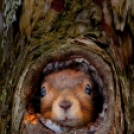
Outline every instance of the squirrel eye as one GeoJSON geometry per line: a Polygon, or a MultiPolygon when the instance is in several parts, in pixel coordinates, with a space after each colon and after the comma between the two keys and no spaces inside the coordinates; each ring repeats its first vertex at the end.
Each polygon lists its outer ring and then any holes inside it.
{"type": "Polygon", "coordinates": [[[44,97],[46,94],[46,89],[47,88],[43,87],[41,89],[41,97],[44,97]]]}
{"type": "Polygon", "coordinates": [[[89,95],[90,95],[91,91],[91,89],[90,85],[87,84],[85,88],[85,93],[89,95]]]}

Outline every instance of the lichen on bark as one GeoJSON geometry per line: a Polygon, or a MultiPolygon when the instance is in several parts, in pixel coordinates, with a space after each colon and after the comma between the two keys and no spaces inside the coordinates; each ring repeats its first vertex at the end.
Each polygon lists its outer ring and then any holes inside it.
{"type": "MultiPolygon", "coordinates": [[[[8,1],[5,0],[5,5],[6,27],[5,31],[6,41],[0,51],[1,62],[0,71],[0,84],[1,88],[0,93],[0,109],[1,113],[0,122],[4,122],[0,126],[0,132],[3,134],[15,133],[17,134],[22,132],[26,133],[23,129],[19,130],[22,123],[23,117],[26,111],[27,100],[30,89],[29,80],[30,82],[30,70],[34,77],[39,73],[38,70],[40,64],[47,64],[48,60],[57,59],[61,57],[66,57],[65,53],[69,51],[72,53],[78,50],[82,57],[86,51],[91,57],[91,64],[95,64],[98,71],[103,77],[106,73],[104,69],[99,69],[104,65],[108,71],[109,75],[110,83],[106,82],[104,79],[104,84],[109,86],[109,98],[111,92],[112,96],[110,106],[115,113],[111,114],[113,118],[111,120],[104,122],[105,126],[97,132],[95,134],[105,133],[114,134],[118,133],[123,134],[123,133],[130,134],[134,133],[133,128],[133,113],[134,105],[133,101],[134,91],[133,85],[134,81],[134,65],[133,38],[134,34],[133,25],[133,1],[127,0],[128,1],[122,0],[123,1],[115,0],[107,1],[97,0],[84,0],[86,1],[78,0],[70,1],[72,0],[54,0],[39,1],[33,0],[28,1],[24,0],[22,5],[21,0],[15,1],[16,0],[8,1]],[[18,12],[18,6],[20,11],[16,21],[15,16],[18,12]],[[27,85],[22,85],[24,80],[27,85]],[[110,84],[114,87],[110,88],[110,84]],[[97,65],[97,60],[99,61],[97,65]],[[27,76],[28,71],[29,75],[27,76]]],[[[110,113],[107,119],[110,118],[110,113]]]]}

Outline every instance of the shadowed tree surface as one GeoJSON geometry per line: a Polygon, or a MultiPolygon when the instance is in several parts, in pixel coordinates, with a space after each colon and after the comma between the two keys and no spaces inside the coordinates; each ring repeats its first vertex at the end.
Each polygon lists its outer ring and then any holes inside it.
{"type": "MultiPolygon", "coordinates": [[[[4,21],[5,21],[2,41],[0,49],[0,134],[33,134],[54,133],[47,129],[44,129],[41,125],[35,126],[30,125],[24,126],[23,121],[24,116],[26,113],[28,103],[35,92],[37,87],[37,83],[40,78],[40,75],[46,65],[53,61],[61,61],[74,56],[78,57],[82,57],[88,60],[91,65],[95,68],[105,87],[103,94],[106,100],[103,107],[104,115],[104,120],[99,125],[101,126],[93,134],[134,134],[134,85],[134,47],[133,43],[134,35],[134,0],[84,0],[86,1],[78,0],[33,0],[12,0],[11,1],[4,0],[4,21]]],[[[71,134],[75,132],[80,133],[87,133],[82,129],[78,129],[67,132],[71,134]]]]}

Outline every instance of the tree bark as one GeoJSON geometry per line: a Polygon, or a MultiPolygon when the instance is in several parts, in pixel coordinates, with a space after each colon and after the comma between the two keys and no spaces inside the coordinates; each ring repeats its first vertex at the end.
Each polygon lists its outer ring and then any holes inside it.
{"type": "MultiPolygon", "coordinates": [[[[65,60],[67,57],[76,56],[80,56],[88,60],[93,67],[95,68],[105,87],[103,94],[106,99],[103,108],[105,118],[101,124],[101,127],[94,132],[94,134],[134,134],[134,87],[134,47],[133,43],[134,31],[134,23],[133,19],[134,15],[134,0],[104,0],[84,0],[86,1],[78,0],[42,0],[38,1],[34,0],[13,0],[9,2],[5,0],[4,4],[5,26],[3,34],[2,43],[0,50],[0,119],[0,134],[31,134],[38,129],[37,133],[43,134],[44,133],[51,133],[51,131],[38,126],[30,126],[30,124],[25,127],[23,121],[24,116],[27,111],[27,106],[37,87],[37,82],[44,67],[49,63],[53,61],[65,60]]],[[[76,133],[86,133],[82,128],[75,131],[76,133]]],[[[74,130],[69,133],[74,133],[74,130]]]]}

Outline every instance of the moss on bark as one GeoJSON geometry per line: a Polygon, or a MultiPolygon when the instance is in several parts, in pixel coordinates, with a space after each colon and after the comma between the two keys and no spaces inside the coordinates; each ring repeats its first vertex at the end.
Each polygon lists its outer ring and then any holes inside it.
{"type": "Polygon", "coordinates": [[[110,75],[108,76],[113,79],[113,83],[108,83],[104,80],[105,85],[111,84],[114,88],[108,90],[113,96],[112,100],[115,104],[110,104],[114,112],[114,117],[110,121],[112,122],[113,126],[106,126],[108,122],[104,122],[105,126],[105,130],[103,127],[100,131],[95,133],[96,134],[106,133],[112,134],[121,133],[130,134],[134,133],[133,129],[134,127],[134,116],[133,112],[134,106],[133,100],[134,94],[134,90],[133,86],[134,80],[134,63],[133,56],[134,58],[133,45],[133,2],[127,1],[127,3],[123,1],[119,2],[118,0],[105,1],[97,0],[99,1],[85,0],[84,2],[81,0],[75,0],[73,1],[67,0],[55,3],[48,0],[40,2],[45,5],[43,7],[39,1],[36,2],[33,0],[28,1],[24,0],[21,9],[15,11],[15,15],[18,12],[17,22],[13,24],[11,21],[6,37],[7,42],[4,46],[0,48],[0,96],[0,123],[0,130],[1,134],[17,134],[26,131],[20,129],[22,122],[22,118],[26,111],[27,97],[31,89],[28,90],[29,82],[27,83],[32,76],[26,77],[30,70],[34,77],[39,73],[37,68],[40,68],[40,64],[46,64],[52,60],[56,59],[57,60],[62,57],[66,57],[66,52],[73,53],[77,52],[82,56],[88,53],[90,58],[91,63],[95,66],[102,77],[106,72],[102,68],[103,64],[106,65],[110,75]],[[27,7],[31,7],[31,13],[29,17],[27,17],[29,10],[27,7]],[[120,22],[120,16],[123,16],[122,20],[120,22]],[[24,79],[26,84],[27,85],[23,85],[24,79]],[[97,64],[97,63],[101,64],[102,59],[102,66],[97,64]],[[125,12],[119,12],[120,9],[125,12]],[[129,11],[127,7],[131,7],[129,11]],[[24,103],[22,101],[24,97],[24,103]]]}

